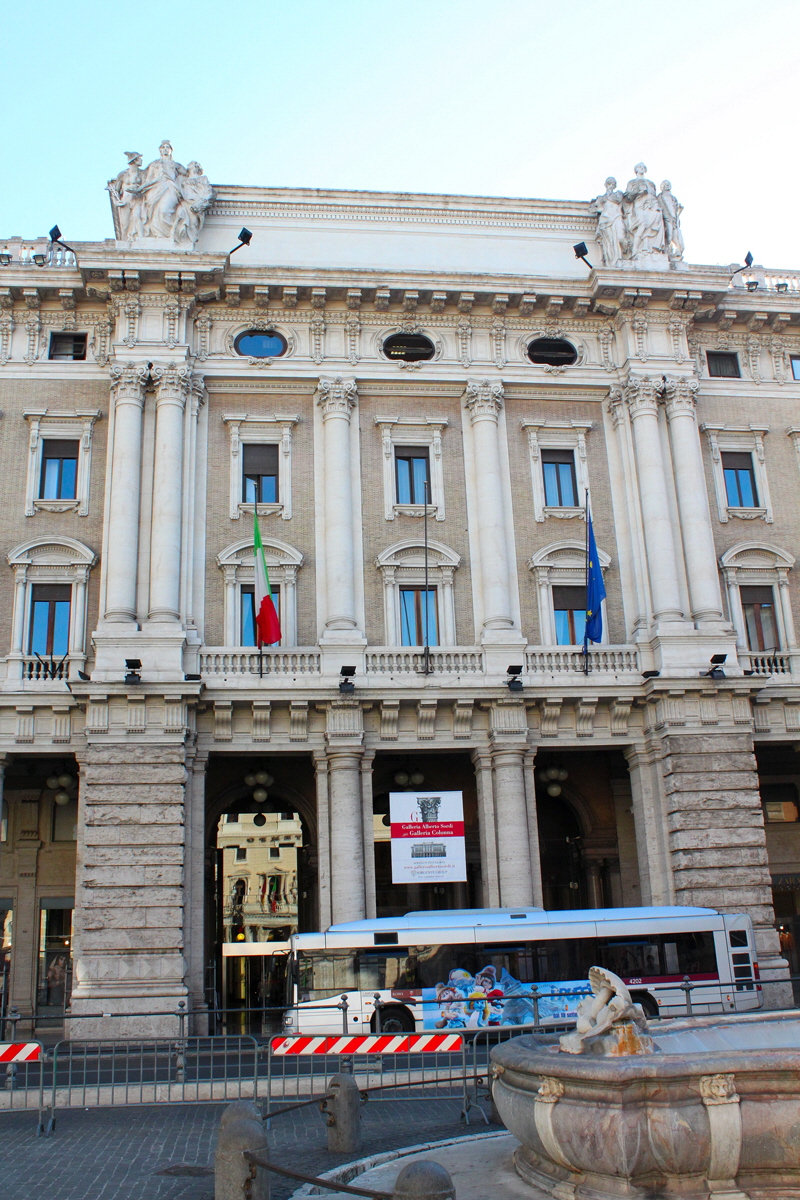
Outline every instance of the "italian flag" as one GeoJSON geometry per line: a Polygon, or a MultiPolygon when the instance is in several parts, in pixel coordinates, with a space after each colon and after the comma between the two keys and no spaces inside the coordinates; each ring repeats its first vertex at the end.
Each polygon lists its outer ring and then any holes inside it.
{"type": "Polygon", "coordinates": [[[256,511],[254,512],[255,585],[254,583],[255,617],[259,645],[271,645],[281,641],[281,626],[272,597],[264,551],[256,511]]]}

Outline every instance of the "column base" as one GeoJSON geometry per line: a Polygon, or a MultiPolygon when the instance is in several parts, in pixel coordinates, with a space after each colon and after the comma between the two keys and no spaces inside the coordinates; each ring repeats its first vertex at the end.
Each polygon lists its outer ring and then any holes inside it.
{"type": "MultiPolygon", "coordinates": [[[[69,1039],[92,1041],[99,1039],[150,1038],[176,1038],[180,1032],[180,1022],[177,1012],[180,1001],[189,1009],[187,988],[181,983],[173,986],[160,984],[144,994],[140,990],[135,996],[109,986],[93,988],[84,996],[73,994],[69,1014],[65,1019],[64,1036],[69,1039]]],[[[184,1033],[189,1034],[189,1020],[184,1023],[184,1033]]]]}
{"type": "Polygon", "coordinates": [[[126,671],[126,659],[138,658],[142,664],[140,671],[143,683],[158,682],[183,682],[184,674],[183,650],[186,643],[186,632],[174,623],[147,623],[142,627],[117,625],[99,627],[92,635],[95,652],[95,663],[92,675],[92,682],[123,682],[126,671]]]}

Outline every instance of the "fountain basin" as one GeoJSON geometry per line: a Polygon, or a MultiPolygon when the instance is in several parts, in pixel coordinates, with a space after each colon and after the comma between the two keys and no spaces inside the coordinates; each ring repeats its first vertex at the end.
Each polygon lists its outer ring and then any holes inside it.
{"type": "Polygon", "coordinates": [[[677,1197],[694,1200],[713,1194],[731,1200],[800,1200],[800,1013],[750,1017],[687,1019],[650,1026],[657,1053],[625,1057],[598,1057],[560,1052],[557,1037],[521,1036],[491,1050],[494,1101],[509,1131],[522,1143],[514,1156],[517,1173],[542,1196],[595,1200],[620,1197],[677,1197]]]}

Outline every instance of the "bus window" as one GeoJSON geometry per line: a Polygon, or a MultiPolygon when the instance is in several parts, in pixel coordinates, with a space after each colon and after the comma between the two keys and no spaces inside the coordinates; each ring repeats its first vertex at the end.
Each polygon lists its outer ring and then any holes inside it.
{"type": "Polygon", "coordinates": [[[504,970],[513,978],[523,983],[534,983],[533,952],[530,944],[515,945],[494,944],[488,944],[482,947],[476,947],[478,957],[482,963],[493,968],[498,979],[504,970]]]}
{"type": "Polygon", "coordinates": [[[535,982],[542,983],[582,980],[586,979],[589,967],[596,963],[598,951],[596,939],[549,940],[532,946],[532,958],[535,982]]]}
{"type": "Polygon", "coordinates": [[[358,987],[356,969],[356,956],[351,950],[343,953],[326,952],[301,954],[299,958],[298,979],[298,992],[300,1001],[310,1001],[338,997],[341,993],[354,990],[358,987]]]}
{"type": "Polygon", "coordinates": [[[417,950],[416,946],[392,948],[378,951],[362,950],[359,957],[359,973],[360,989],[366,993],[386,989],[414,990],[420,988],[417,950]]]}
{"type": "Polygon", "coordinates": [[[600,953],[600,965],[613,972],[623,979],[656,977],[662,975],[658,942],[625,940],[627,941],[599,942],[598,946],[600,953]]]}
{"type": "Polygon", "coordinates": [[[713,933],[708,932],[678,934],[665,938],[663,944],[666,975],[707,975],[716,978],[718,973],[713,933]]]}

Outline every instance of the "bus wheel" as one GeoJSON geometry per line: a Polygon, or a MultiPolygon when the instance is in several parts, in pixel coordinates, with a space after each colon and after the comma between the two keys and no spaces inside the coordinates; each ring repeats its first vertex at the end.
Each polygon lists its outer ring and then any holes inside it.
{"type": "MultiPolygon", "coordinates": [[[[404,1007],[388,1007],[381,1010],[380,1032],[386,1034],[393,1034],[410,1033],[415,1031],[415,1022],[413,1016],[404,1007]]],[[[376,1015],[372,1015],[371,1028],[373,1032],[377,1032],[377,1024],[376,1015]]]]}
{"type": "Polygon", "coordinates": [[[648,1020],[659,1018],[659,1009],[655,1000],[648,993],[634,993],[632,997],[633,1002],[641,1005],[645,1016],[648,1020]]]}

